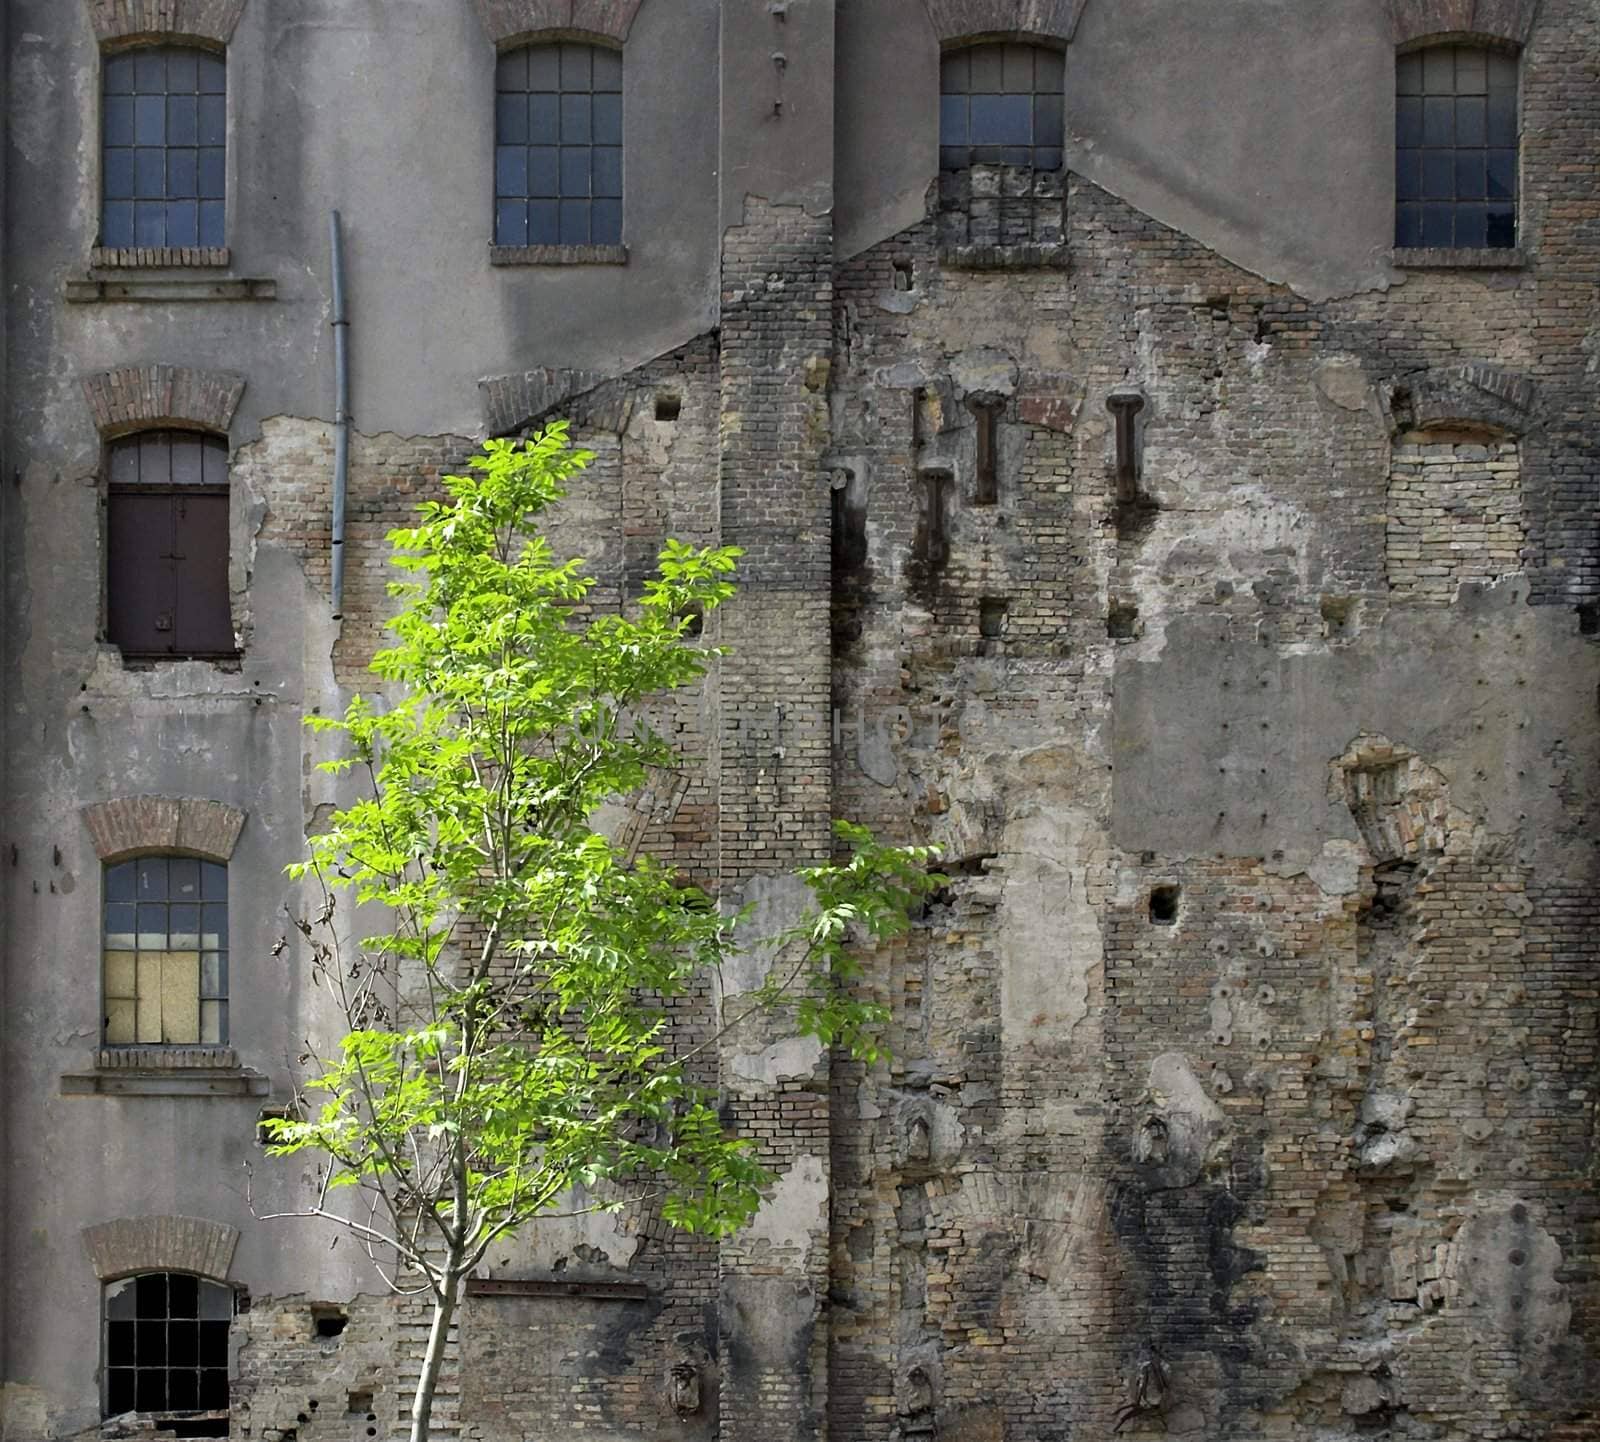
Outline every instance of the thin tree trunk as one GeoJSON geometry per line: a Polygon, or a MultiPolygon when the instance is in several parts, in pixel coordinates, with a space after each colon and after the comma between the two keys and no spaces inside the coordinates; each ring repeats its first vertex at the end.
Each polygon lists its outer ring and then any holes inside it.
{"type": "Polygon", "coordinates": [[[413,1400],[410,1442],[429,1442],[434,1397],[447,1344],[450,1325],[457,1302],[457,1296],[461,1283],[459,1268],[461,1255],[453,1252],[448,1256],[442,1278],[442,1299],[436,1299],[422,1371],[413,1400]]]}

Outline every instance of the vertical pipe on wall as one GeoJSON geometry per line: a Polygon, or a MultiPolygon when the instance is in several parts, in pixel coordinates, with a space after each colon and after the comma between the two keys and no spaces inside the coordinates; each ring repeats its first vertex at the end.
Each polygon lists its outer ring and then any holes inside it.
{"type": "Polygon", "coordinates": [[[332,211],[330,218],[332,289],[332,321],[336,378],[335,434],[335,465],[333,485],[331,532],[331,594],[333,619],[341,619],[344,570],[344,536],[349,457],[350,416],[349,411],[348,320],[346,312],[343,251],[339,211],[332,211]]]}

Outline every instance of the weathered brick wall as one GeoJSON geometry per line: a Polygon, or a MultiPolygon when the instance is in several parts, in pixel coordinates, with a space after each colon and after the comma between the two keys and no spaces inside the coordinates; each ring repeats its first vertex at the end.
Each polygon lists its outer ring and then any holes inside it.
{"type": "Polygon", "coordinates": [[[1468,581],[1490,581],[1519,571],[1523,541],[1521,473],[1516,442],[1469,440],[1464,443],[1439,442],[1417,434],[1395,444],[1391,466],[1385,544],[1391,599],[1443,606],[1453,600],[1459,585],[1468,581]]]}

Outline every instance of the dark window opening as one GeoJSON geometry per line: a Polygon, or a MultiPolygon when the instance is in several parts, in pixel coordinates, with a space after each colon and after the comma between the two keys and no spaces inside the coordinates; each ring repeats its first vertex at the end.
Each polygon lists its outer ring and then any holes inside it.
{"type": "Polygon", "coordinates": [[[656,421],[675,422],[680,418],[681,410],[681,401],[678,396],[669,394],[657,395],[655,402],[655,417],[656,421]]]}
{"type": "Polygon", "coordinates": [[[1518,61],[1504,52],[1468,45],[1437,45],[1396,58],[1396,246],[1402,248],[1511,248],[1515,246],[1518,149],[1518,61]]]}
{"type": "Polygon", "coordinates": [[[1152,888],[1149,903],[1149,918],[1152,923],[1162,925],[1176,924],[1180,891],[1177,885],[1161,885],[1152,888]]]}
{"type": "Polygon", "coordinates": [[[152,431],[114,441],[110,448],[107,505],[107,636],[128,658],[226,657],[236,654],[229,593],[228,454],[225,440],[189,432],[152,431]]]}
{"type": "Polygon", "coordinates": [[[315,1334],[320,1338],[338,1338],[345,1330],[348,1323],[348,1315],[341,1309],[333,1307],[312,1307],[311,1312],[315,1334]]]}
{"type": "Polygon", "coordinates": [[[979,629],[981,637],[994,639],[1002,636],[1008,605],[1007,599],[1001,598],[985,597],[980,599],[979,618],[979,629]]]}
{"type": "Polygon", "coordinates": [[[941,68],[940,162],[942,170],[963,170],[975,164],[1006,164],[1053,172],[1062,166],[1064,65],[1062,53],[1042,47],[1015,43],[990,43],[953,50],[943,57],[941,68]]]}
{"type": "Polygon", "coordinates": [[[499,246],[616,245],[622,241],[622,52],[573,42],[522,47],[501,55],[497,69],[494,239],[499,246]]]}
{"type": "Polygon", "coordinates": [[[104,873],[103,936],[103,1026],[106,1045],[222,1045],[228,1040],[228,926],[227,867],[190,857],[156,855],[106,866],[104,873]]]}
{"type": "Polygon", "coordinates": [[[180,1436],[227,1436],[229,1327],[235,1310],[232,1292],[226,1285],[186,1274],[158,1272],[139,1275],[110,1285],[105,1292],[105,1416],[136,1410],[165,1416],[189,1414],[171,1427],[180,1436]],[[225,1414],[197,1418],[196,1413],[225,1414]]]}
{"type": "Polygon", "coordinates": [[[981,506],[996,505],[998,498],[998,426],[999,407],[990,401],[973,405],[976,422],[976,444],[974,504],[981,506]]]}
{"type": "Polygon", "coordinates": [[[188,47],[142,47],[105,58],[103,69],[101,245],[108,247],[222,247],[225,242],[225,183],[226,67],[222,56],[188,47]]]}

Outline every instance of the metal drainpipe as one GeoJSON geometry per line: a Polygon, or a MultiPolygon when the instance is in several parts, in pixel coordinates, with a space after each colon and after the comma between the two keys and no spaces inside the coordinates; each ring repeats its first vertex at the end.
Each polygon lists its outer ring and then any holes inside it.
{"type": "Polygon", "coordinates": [[[332,321],[336,378],[335,459],[332,505],[331,540],[331,583],[333,620],[341,620],[344,572],[344,537],[349,458],[350,415],[349,410],[348,323],[345,304],[344,265],[339,211],[332,211],[330,218],[332,289],[332,321]]]}

